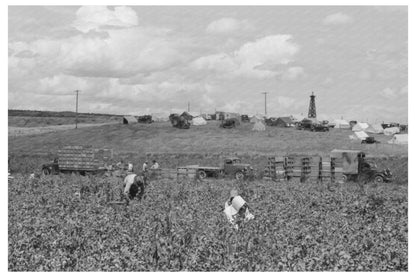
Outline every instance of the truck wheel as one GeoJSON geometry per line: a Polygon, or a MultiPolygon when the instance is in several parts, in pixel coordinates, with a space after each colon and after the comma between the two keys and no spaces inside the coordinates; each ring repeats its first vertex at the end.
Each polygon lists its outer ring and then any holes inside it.
{"type": "Polygon", "coordinates": [[[343,182],[347,182],[348,180],[348,176],[344,174],[342,176],[342,180],[343,182]]]}
{"type": "Polygon", "coordinates": [[[235,174],[235,178],[238,180],[240,180],[244,179],[244,174],[240,171],[235,174]]]}
{"type": "Polygon", "coordinates": [[[42,170],[43,175],[47,176],[45,175],[50,175],[51,173],[51,172],[50,168],[45,167],[45,168],[42,169],[42,170]]]}
{"type": "Polygon", "coordinates": [[[205,179],[207,176],[206,172],[202,170],[198,171],[198,177],[201,179],[205,179]]]}
{"type": "Polygon", "coordinates": [[[381,176],[377,176],[374,178],[374,182],[378,184],[381,183],[385,182],[384,181],[384,180],[381,176]]]}

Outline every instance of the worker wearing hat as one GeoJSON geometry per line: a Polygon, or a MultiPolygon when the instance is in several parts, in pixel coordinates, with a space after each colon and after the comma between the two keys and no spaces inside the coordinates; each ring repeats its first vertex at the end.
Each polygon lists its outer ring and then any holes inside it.
{"type": "Polygon", "coordinates": [[[130,174],[125,177],[124,182],[124,194],[127,200],[128,201],[133,199],[137,196],[140,201],[143,196],[146,183],[146,177],[144,176],[139,176],[135,174],[130,174]]]}
{"type": "Polygon", "coordinates": [[[249,210],[248,204],[246,202],[242,197],[238,195],[238,191],[234,189],[230,191],[230,198],[226,201],[224,209],[224,212],[227,218],[234,227],[238,230],[239,227],[243,221],[246,222],[254,218],[254,215],[251,214],[249,210]]]}

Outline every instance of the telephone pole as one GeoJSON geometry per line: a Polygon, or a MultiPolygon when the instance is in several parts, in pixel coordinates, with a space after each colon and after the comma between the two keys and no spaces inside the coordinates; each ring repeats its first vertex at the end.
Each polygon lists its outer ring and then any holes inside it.
{"type": "Polygon", "coordinates": [[[268,92],[262,92],[263,95],[264,93],[265,99],[265,116],[267,116],[267,96],[268,92]]]}
{"type": "Polygon", "coordinates": [[[188,112],[190,112],[190,102],[188,102],[188,112]]]}
{"type": "Polygon", "coordinates": [[[76,112],[75,125],[75,129],[77,129],[78,117],[78,94],[80,90],[75,90],[76,94],[76,112]]]}

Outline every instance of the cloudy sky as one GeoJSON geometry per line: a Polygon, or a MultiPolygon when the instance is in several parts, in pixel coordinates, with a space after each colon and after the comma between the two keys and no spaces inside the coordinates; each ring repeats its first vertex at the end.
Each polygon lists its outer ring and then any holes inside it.
{"type": "Polygon", "coordinates": [[[312,91],[317,95],[316,101],[318,117],[352,119],[374,121],[394,121],[407,122],[408,84],[407,7],[326,7],[322,6],[306,7],[241,7],[235,6],[211,7],[89,6],[39,6],[35,7],[9,6],[8,103],[9,109],[74,110],[75,103],[74,90],[80,89],[79,112],[138,114],[186,109],[189,101],[193,112],[212,112],[222,110],[246,113],[264,113],[264,91],[268,92],[268,115],[307,114],[310,95],[312,91]]]}

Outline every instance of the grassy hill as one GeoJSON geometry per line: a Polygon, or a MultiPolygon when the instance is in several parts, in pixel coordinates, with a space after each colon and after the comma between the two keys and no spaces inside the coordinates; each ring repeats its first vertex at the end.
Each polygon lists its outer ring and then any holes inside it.
{"type": "MultiPolygon", "coordinates": [[[[41,111],[17,110],[8,110],[8,125],[15,127],[41,127],[59,125],[75,124],[76,115],[75,112],[69,112],[67,111],[63,112],[41,111]]],[[[86,123],[88,124],[105,123],[113,121],[121,121],[122,117],[121,115],[102,114],[86,113],[78,113],[78,123],[81,124],[86,123]]]]}

